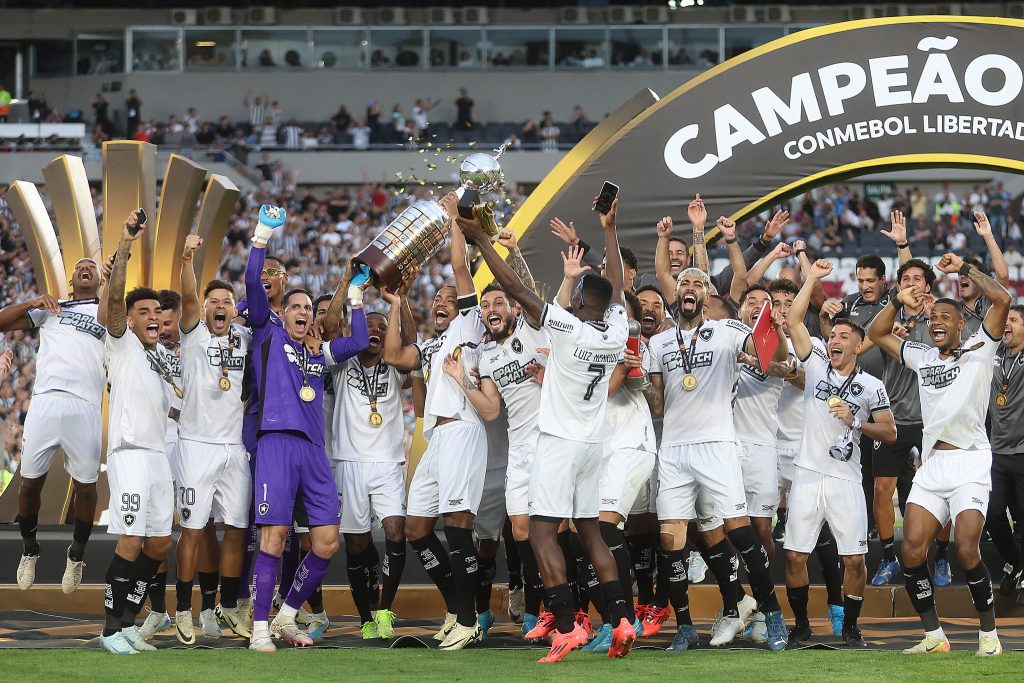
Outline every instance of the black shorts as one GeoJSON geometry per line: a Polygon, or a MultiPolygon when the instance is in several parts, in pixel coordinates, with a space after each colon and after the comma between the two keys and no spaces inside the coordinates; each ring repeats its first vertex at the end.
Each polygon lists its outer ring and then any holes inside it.
{"type": "Polygon", "coordinates": [[[898,477],[904,470],[913,472],[913,457],[911,453],[913,448],[921,449],[923,426],[919,424],[915,425],[897,425],[898,439],[890,445],[875,441],[872,455],[872,472],[874,477],[898,477]]]}

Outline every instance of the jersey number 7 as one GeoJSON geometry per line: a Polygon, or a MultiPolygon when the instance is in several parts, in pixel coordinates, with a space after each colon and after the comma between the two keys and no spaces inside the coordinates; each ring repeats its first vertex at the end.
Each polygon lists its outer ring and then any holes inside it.
{"type": "Polygon", "coordinates": [[[593,363],[587,367],[587,372],[594,373],[594,377],[588,385],[587,389],[584,395],[584,400],[587,401],[591,400],[594,390],[597,385],[604,377],[606,370],[604,365],[593,363]]]}

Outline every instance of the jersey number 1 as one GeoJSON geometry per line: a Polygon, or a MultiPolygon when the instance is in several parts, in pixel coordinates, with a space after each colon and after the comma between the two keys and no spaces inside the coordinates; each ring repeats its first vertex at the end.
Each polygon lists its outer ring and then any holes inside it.
{"type": "Polygon", "coordinates": [[[591,400],[596,386],[604,377],[606,370],[604,365],[593,363],[588,366],[587,372],[594,373],[594,377],[588,385],[587,389],[584,395],[584,400],[587,401],[591,400]]]}

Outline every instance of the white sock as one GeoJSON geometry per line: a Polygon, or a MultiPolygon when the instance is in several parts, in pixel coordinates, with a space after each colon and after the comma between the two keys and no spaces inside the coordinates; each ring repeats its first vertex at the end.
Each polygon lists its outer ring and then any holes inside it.
{"type": "Polygon", "coordinates": [[[298,611],[298,609],[290,606],[285,602],[278,611],[278,617],[282,618],[283,620],[294,621],[298,611]]]}
{"type": "Polygon", "coordinates": [[[269,635],[269,621],[254,621],[253,628],[253,635],[269,635]]]}
{"type": "Polygon", "coordinates": [[[996,629],[991,631],[979,631],[979,639],[982,638],[989,637],[994,638],[998,638],[996,629]]]}
{"type": "Polygon", "coordinates": [[[942,628],[941,627],[933,631],[926,631],[924,635],[937,639],[945,639],[946,637],[942,628]]]}

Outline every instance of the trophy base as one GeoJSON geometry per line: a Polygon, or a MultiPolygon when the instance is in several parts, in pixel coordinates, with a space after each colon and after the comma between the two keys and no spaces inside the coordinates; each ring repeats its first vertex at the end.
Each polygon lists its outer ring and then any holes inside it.
{"type": "Polygon", "coordinates": [[[371,244],[364,249],[358,256],[358,262],[363,263],[371,269],[374,286],[379,287],[384,284],[393,293],[399,289],[403,280],[403,274],[398,268],[395,262],[390,258],[379,248],[371,244]]]}

